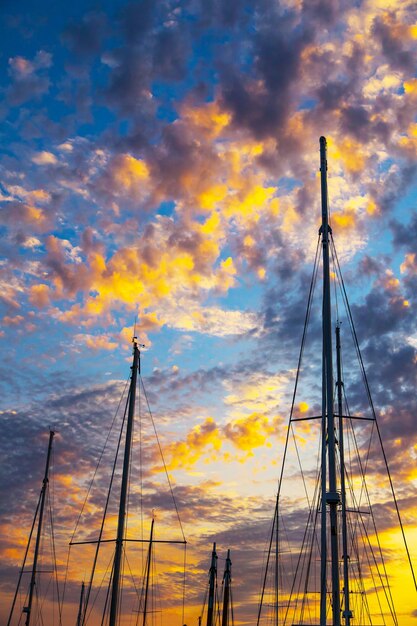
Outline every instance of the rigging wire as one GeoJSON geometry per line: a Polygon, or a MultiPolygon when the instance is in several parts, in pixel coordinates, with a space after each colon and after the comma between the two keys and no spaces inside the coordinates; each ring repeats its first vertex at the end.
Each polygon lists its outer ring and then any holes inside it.
{"type": "Polygon", "coordinates": [[[300,350],[290,411],[289,423],[287,429],[283,455],[276,499],[275,511],[267,560],[265,570],[265,574],[263,583],[258,611],[257,622],[257,626],[259,626],[262,610],[269,563],[270,553],[272,546],[275,519],[278,524],[278,506],[284,470],[288,449],[290,433],[294,431],[290,428],[292,421],[301,367],[302,360],[304,352],[307,330],[309,323],[312,305],[313,296],[318,274],[318,262],[320,250],[320,245],[321,235],[319,231],[316,248],[312,274],[307,301],[307,306],[304,323],[300,350]]]}
{"type": "Polygon", "coordinates": [[[409,565],[411,572],[415,588],[417,591],[417,581],[408,546],[398,504],[386,455],[375,410],[365,369],[353,320],[351,309],[347,297],[345,286],[338,259],[332,235],[331,240],[333,248],[341,283],[342,291],[354,340],[356,350],[369,403],[374,418],[386,470],[394,503],[397,516],[401,531],[409,565]]]}
{"type": "MultiPolygon", "coordinates": [[[[117,445],[109,486],[101,523],[94,559],[87,591],[83,614],[82,623],[84,625],[87,613],[89,600],[96,569],[104,526],[107,514],[107,510],[109,505],[111,492],[113,484],[118,457],[125,423],[129,400],[130,390],[127,396],[127,398],[117,445]]],[[[89,615],[91,614],[91,608],[89,615]]]]}
{"type": "MultiPolygon", "coordinates": [[[[100,466],[117,417],[118,416],[121,404],[126,391],[127,386],[129,382],[129,378],[128,378],[123,389],[111,423],[102,449],[99,456],[92,478],[90,482],[79,514],[76,521],[75,527],[71,536],[68,547],[62,596],[61,607],[61,613],[62,613],[65,597],[69,566],[70,557],[72,544],[74,539],[80,522],[92,488],[98,471],[100,466]]],[[[82,624],[84,624],[84,619],[83,617],[82,624]]],[[[120,438],[119,440],[119,446],[120,444],[120,438]]],[[[84,612],[84,616],[85,618],[85,610],[84,612]]]]}
{"type": "Polygon", "coordinates": [[[186,542],[185,536],[182,524],[179,513],[179,511],[169,475],[165,461],[163,453],[162,448],[156,428],[145,387],[143,380],[141,376],[139,376],[151,420],[157,443],[158,447],[161,457],[165,473],[170,490],[180,528],[184,542],[186,542]]]}
{"type": "MultiPolygon", "coordinates": [[[[375,572],[387,603],[387,608],[395,624],[398,624],[392,596],[391,589],[387,583],[388,577],[375,519],[365,478],[370,460],[373,427],[375,427],[381,449],[393,499],[415,587],[417,588],[416,581],[398,505],[375,411],[354,325],[351,311],[332,235],[330,231],[332,261],[335,275],[334,285],[337,322],[340,326],[338,291],[335,284],[339,283],[343,302],[344,303],[365,389],[372,414],[372,429],[364,461],[361,457],[352,419],[350,415],[344,388],[343,392],[351,434],[350,440],[354,443],[356,458],[361,473],[360,494],[359,502],[356,498],[351,477],[346,467],[344,468],[348,490],[351,495],[353,504],[357,506],[358,516],[353,524],[349,517],[349,529],[354,532],[349,539],[352,549],[357,556],[357,581],[359,592],[358,598],[362,597],[361,607],[355,615],[365,618],[365,613],[372,624],[370,609],[363,585],[363,568],[359,551],[358,539],[360,534],[365,549],[366,567],[373,581],[373,586],[376,590],[378,584],[374,577],[375,572]],[[360,509],[363,496],[365,496],[370,515],[366,523],[360,509]],[[377,543],[377,555],[369,534],[371,527],[377,543]]],[[[313,293],[318,271],[317,259],[318,253],[317,249],[309,295],[294,389],[281,469],[276,503],[260,603],[257,624],[259,626],[267,578],[267,571],[270,564],[270,555],[275,527],[278,523],[278,502],[280,495],[284,469],[287,457],[290,434],[294,442],[299,467],[301,463],[292,422],[308,323],[310,317],[313,293]]],[[[300,576],[299,585],[304,576],[304,592],[308,590],[308,582],[311,572],[312,547],[316,530],[316,519],[310,520],[315,502],[315,495],[310,503],[302,467],[301,469],[304,489],[310,511],[295,572],[300,576]],[[306,544],[311,542],[310,550],[306,550],[306,544]],[[310,532],[306,529],[313,523],[310,532]]],[[[283,624],[285,624],[288,616],[295,582],[295,575],[287,604],[283,624]]],[[[305,617],[308,606],[304,598],[301,608],[301,617],[305,617]]],[[[386,623],[384,612],[377,593],[381,620],[386,623]]],[[[319,501],[318,497],[316,513],[318,516],[319,501]]],[[[352,576],[356,579],[356,575],[352,568],[352,576]]]]}

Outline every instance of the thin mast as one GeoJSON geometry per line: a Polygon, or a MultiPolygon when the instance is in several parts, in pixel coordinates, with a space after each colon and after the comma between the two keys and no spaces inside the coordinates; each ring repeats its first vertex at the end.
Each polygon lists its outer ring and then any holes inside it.
{"type": "Polygon", "coordinates": [[[149,546],[147,559],[146,570],[146,577],[145,594],[144,603],[143,622],[143,626],[146,626],[147,610],[148,593],[149,587],[149,582],[151,565],[152,553],[153,532],[154,526],[154,518],[152,518],[150,536],[149,546]]]}
{"type": "MultiPolygon", "coordinates": [[[[331,231],[328,220],[327,167],[326,142],[325,137],[320,137],[320,158],[322,221],[321,229],[323,256],[323,376],[322,404],[327,418],[327,433],[323,432],[323,437],[327,437],[328,473],[328,491],[327,491],[326,468],[322,458],[322,512],[328,504],[330,511],[330,536],[332,595],[333,626],[340,626],[340,595],[337,522],[337,509],[340,502],[340,496],[337,491],[335,449],[336,444],[333,405],[333,376],[332,353],[331,308],[329,243],[329,235],[331,231]]],[[[326,625],[325,604],[322,594],[327,592],[323,588],[323,560],[322,562],[322,582],[320,612],[320,625],[326,625]]]]}
{"type": "Polygon", "coordinates": [[[46,494],[49,482],[49,475],[50,461],[54,431],[50,431],[46,464],[40,499],[39,518],[34,555],[31,577],[29,589],[28,605],[24,607],[23,612],[26,613],[26,617],[25,626],[29,626],[31,617],[32,605],[36,583],[37,565],[39,553],[42,528],[45,502],[46,500],[46,494]]]}
{"type": "Polygon", "coordinates": [[[343,410],[342,393],[343,383],[342,378],[341,357],[340,326],[338,322],[336,329],[336,346],[337,368],[337,392],[338,404],[339,426],[339,443],[340,465],[341,497],[342,523],[342,539],[343,553],[342,557],[343,563],[343,583],[344,609],[342,614],[345,620],[346,626],[350,626],[353,615],[350,609],[349,580],[349,562],[347,532],[346,499],[345,474],[344,441],[343,416],[343,410]]]}
{"type": "Polygon", "coordinates": [[[278,495],[277,493],[276,508],[276,515],[275,524],[276,522],[275,531],[276,535],[275,536],[275,591],[275,626],[278,626],[279,618],[279,528],[278,524],[279,520],[279,508],[278,510],[279,504],[278,495]]]}
{"type": "Polygon", "coordinates": [[[133,359],[129,398],[128,414],[124,456],[121,491],[120,496],[118,523],[115,553],[114,560],[110,611],[109,626],[116,626],[120,588],[120,583],[121,563],[123,547],[123,541],[125,529],[125,522],[130,462],[133,433],[133,426],[135,406],[138,369],[140,365],[140,354],[136,336],[133,339],[133,359]]]}
{"type": "Polygon", "coordinates": [[[231,569],[232,563],[230,557],[230,549],[228,549],[225,568],[223,580],[224,587],[223,592],[223,603],[222,622],[222,626],[228,626],[229,622],[228,616],[229,614],[229,606],[231,591],[231,569]]]}
{"type": "Polygon", "coordinates": [[[207,626],[214,626],[214,615],[215,593],[215,586],[217,575],[217,564],[216,543],[213,543],[213,549],[212,554],[211,565],[209,573],[209,590],[208,601],[207,622],[207,626]]]}
{"type": "Polygon", "coordinates": [[[83,581],[82,583],[80,595],[79,608],[77,620],[77,626],[82,626],[82,617],[84,604],[84,600],[85,584],[83,581]]]}

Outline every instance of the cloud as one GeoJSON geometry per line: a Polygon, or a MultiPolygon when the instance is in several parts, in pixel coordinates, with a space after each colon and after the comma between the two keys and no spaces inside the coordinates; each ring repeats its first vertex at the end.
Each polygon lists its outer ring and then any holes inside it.
{"type": "Polygon", "coordinates": [[[39,308],[45,308],[50,305],[50,289],[48,285],[44,284],[38,284],[30,286],[29,297],[29,301],[35,306],[39,308]]]}
{"type": "Polygon", "coordinates": [[[224,310],[217,307],[196,307],[186,311],[179,309],[173,311],[172,319],[168,315],[167,320],[170,326],[182,330],[198,332],[219,337],[237,336],[249,333],[256,333],[258,328],[258,319],[256,314],[248,312],[224,310]]]}
{"type": "Polygon", "coordinates": [[[49,228],[51,223],[49,214],[45,210],[35,206],[21,202],[13,201],[9,201],[3,205],[1,213],[1,221],[6,224],[11,228],[31,227],[33,233],[43,233],[49,228]]]}
{"type": "Polygon", "coordinates": [[[107,19],[104,13],[98,12],[91,12],[84,15],[81,20],[70,24],[64,31],[62,35],[62,39],[75,54],[84,58],[97,53],[101,48],[102,42],[106,29],[107,23],[107,19]]]}
{"type": "Polygon", "coordinates": [[[224,382],[224,386],[226,390],[225,403],[232,407],[236,407],[240,410],[251,411],[274,411],[279,403],[281,396],[289,381],[290,373],[286,373],[271,374],[267,372],[260,371],[256,371],[252,373],[248,373],[240,379],[233,378],[224,382]]]}
{"type": "Polygon", "coordinates": [[[381,45],[383,54],[393,69],[410,71],[413,66],[413,51],[407,48],[407,44],[410,44],[412,39],[412,29],[398,19],[397,14],[393,11],[391,12],[386,12],[374,18],[372,26],[372,32],[381,45]]]}
{"type": "Polygon", "coordinates": [[[89,334],[76,334],[73,339],[77,343],[83,344],[87,347],[91,349],[96,351],[105,350],[112,351],[119,347],[119,343],[115,341],[108,337],[102,335],[96,336],[89,334]]]}
{"type": "Polygon", "coordinates": [[[32,160],[35,164],[40,165],[54,165],[57,163],[57,159],[55,155],[47,151],[43,151],[36,154],[32,157],[32,160]]]}
{"type": "Polygon", "coordinates": [[[52,66],[52,55],[49,53],[40,49],[32,60],[27,59],[21,56],[13,57],[9,58],[9,74],[12,80],[11,84],[7,90],[7,101],[12,106],[18,106],[29,100],[40,98],[49,91],[50,82],[46,71],[52,66]]]}
{"type": "MultiPolygon", "coordinates": [[[[147,348],[142,357],[149,397],[161,415],[164,444],[180,502],[192,535],[192,598],[196,608],[209,560],[207,545],[217,538],[233,548],[235,569],[249,574],[236,580],[241,612],[248,622],[256,612],[253,583],[261,574],[263,541],[268,532],[285,415],[291,404],[292,369],[296,364],[320,216],[317,137],[328,135],[329,193],[333,230],[352,300],[353,313],[390,458],[401,481],[401,501],[411,503],[413,490],[416,336],[413,312],[417,294],[415,220],[404,217],[413,205],[416,158],[416,82],[414,78],[416,43],[412,2],[391,1],[389,7],[373,2],[318,1],[268,3],[213,2],[133,2],[115,7],[106,15],[76,9],[71,23],[46,32],[40,7],[33,10],[29,33],[25,16],[6,16],[17,42],[9,61],[1,112],[7,147],[1,161],[3,186],[1,190],[4,264],[0,266],[4,351],[1,392],[14,409],[1,415],[7,471],[5,485],[16,485],[5,513],[24,525],[32,512],[25,489],[38,490],[37,471],[42,475],[46,405],[49,420],[59,423],[62,438],[56,460],[62,529],[71,527],[120,390],[118,366],[110,356],[120,345],[126,359],[136,314],[138,335],[147,348]],[[42,34],[44,49],[52,51],[36,54],[36,38],[42,34]],[[27,389],[40,403],[27,406],[27,389]],[[17,345],[25,336],[24,362],[17,345]],[[16,432],[29,444],[16,446],[16,432]]],[[[295,415],[320,413],[320,291],[316,291],[295,415]]],[[[152,471],[156,453],[144,424],[144,501],[169,526],[168,498],[160,488],[162,473],[152,471]]],[[[366,399],[357,374],[345,375],[351,411],[366,411],[366,399]]],[[[86,534],[96,532],[106,476],[104,469],[87,514],[86,534]]],[[[389,508],[383,497],[381,464],[373,460],[370,475],[378,502],[377,515],[388,520],[389,508]]],[[[19,538],[8,524],[2,535],[10,534],[12,555],[1,580],[8,586],[16,573],[19,538]]],[[[309,456],[313,446],[302,421],[297,428],[299,448],[309,456]]],[[[290,524],[301,534],[295,491],[290,495],[290,524]]],[[[343,331],[345,371],[356,356],[343,331]]],[[[70,593],[76,611],[79,588],[71,578],[70,593]]],[[[365,432],[359,429],[359,444],[364,451],[365,432]]]]}
{"type": "Polygon", "coordinates": [[[230,423],[226,424],[224,431],[226,439],[232,442],[237,449],[246,452],[253,454],[254,449],[263,445],[267,445],[268,439],[271,435],[276,433],[276,425],[270,422],[268,418],[264,415],[255,413],[247,417],[238,419],[230,423]]]}

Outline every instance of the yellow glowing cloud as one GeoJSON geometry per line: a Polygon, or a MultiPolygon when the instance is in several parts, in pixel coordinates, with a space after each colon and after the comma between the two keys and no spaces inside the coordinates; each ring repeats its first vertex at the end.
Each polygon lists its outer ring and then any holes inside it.
{"type": "Polygon", "coordinates": [[[228,189],[226,185],[222,184],[213,184],[212,186],[205,189],[199,194],[198,199],[199,206],[203,209],[211,209],[219,203],[224,200],[228,193],[228,189]]]}
{"type": "Polygon", "coordinates": [[[348,172],[353,174],[362,172],[365,166],[365,157],[362,144],[352,139],[345,139],[336,144],[332,138],[328,138],[328,148],[329,158],[333,161],[341,161],[348,172]]]}
{"type": "Polygon", "coordinates": [[[332,220],[338,228],[343,229],[350,229],[354,228],[356,223],[355,214],[354,210],[350,208],[346,208],[344,212],[334,213],[332,215],[332,220]]]}
{"type": "Polygon", "coordinates": [[[416,94],[417,96],[417,78],[413,78],[408,80],[403,83],[404,90],[407,95],[412,95],[416,94]]]}
{"type": "Polygon", "coordinates": [[[271,422],[265,414],[255,413],[251,414],[251,415],[237,419],[227,424],[224,429],[224,434],[227,439],[232,442],[235,447],[244,452],[251,452],[255,448],[265,445],[269,436],[273,434],[276,430],[276,425],[271,422]]]}
{"type": "Polygon", "coordinates": [[[219,430],[214,420],[208,416],[203,423],[193,427],[186,437],[185,441],[171,442],[164,450],[165,454],[169,460],[167,466],[170,470],[181,468],[189,468],[196,464],[197,462],[208,450],[215,453],[220,450],[222,443],[219,430]]]}
{"type": "Polygon", "coordinates": [[[132,156],[129,154],[120,154],[113,159],[110,164],[109,170],[112,181],[118,190],[125,190],[128,192],[136,191],[141,184],[149,178],[149,171],[145,162],[132,156]]]}
{"type": "MultiPolygon", "coordinates": [[[[206,418],[203,423],[194,427],[189,431],[184,440],[169,443],[163,451],[168,460],[167,467],[172,470],[183,468],[189,469],[202,459],[206,462],[218,460],[220,451],[224,443],[229,442],[238,450],[245,453],[246,458],[254,449],[263,446],[270,446],[269,437],[277,432],[279,417],[270,418],[260,413],[252,413],[252,414],[234,419],[223,426],[219,426],[212,418],[206,418]]],[[[231,459],[230,454],[226,452],[221,456],[223,460],[231,459]]],[[[156,471],[160,472],[162,468],[158,467],[156,471]]]]}
{"type": "MultiPolygon", "coordinates": [[[[225,292],[234,285],[237,270],[231,257],[218,261],[220,250],[219,237],[220,221],[218,215],[213,213],[203,224],[198,222],[190,224],[187,238],[171,238],[173,223],[170,219],[160,223],[154,230],[154,238],[139,239],[136,248],[121,248],[107,261],[102,254],[94,251],[87,256],[87,262],[81,266],[77,260],[76,252],[54,236],[47,239],[48,251],[54,261],[54,267],[62,266],[52,279],[54,290],[49,290],[44,286],[36,285],[31,288],[31,301],[39,306],[47,304],[47,297],[55,299],[61,298],[77,289],[85,290],[87,294],[83,305],[77,304],[61,315],[61,319],[76,322],[85,317],[93,318],[104,314],[116,306],[125,305],[131,310],[139,308],[143,315],[154,314],[158,308],[164,311],[164,317],[154,316],[154,323],[161,325],[169,318],[175,324],[175,310],[181,309],[181,326],[195,327],[196,314],[200,311],[195,298],[199,293],[211,290],[225,292]],[[184,323],[184,311],[189,311],[190,319],[188,325],[184,323]],[[182,307],[183,300],[187,300],[187,305],[182,307]]],[[[206,314],[202,315],[201,329],[205,323],[206,314]]],[[[209,310],[207,316],[212,317],[209,310]]]]}

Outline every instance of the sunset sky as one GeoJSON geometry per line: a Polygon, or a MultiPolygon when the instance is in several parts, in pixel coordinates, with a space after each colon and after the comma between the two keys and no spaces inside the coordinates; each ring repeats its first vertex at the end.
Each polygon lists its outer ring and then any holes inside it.
{"type": "MultiPolygon", "coordinates": [[[[413,559],[417,566],[417,410],[416,391],[417,335],[417,10],[413,0],[230,0],[56,1],[3,0],[0,9],[1,154],[0,158],[1,282],[1,360],[0,623],[6,621],[43,475],[49,427],[57,432],[53,465],[58,561],[65,565],[68,543],[130,369],[133,326],[142,344],[142,373],[187,541],[188,579],[185,623],[195,626],[201,608],[213,541],[218,543],[220,581],[227,549],[231,548],[236,624],[254,624],[264,553],[272,518],[320,220],[319,135],[327,136],[331,225],[413,559]]],[[[417,625],[417,597],[396,528],[385,520],[382,529],[401,626],[417,625]]],[[[169,496],[150,426],[146,426],[144,462],[149,509],[170,525],[169,496]]],[[[312,356],[296,400],[296,410],[306,415],[319,411],[320,363],[312,356]]],[[[74,625],[78,590],[85,573],[71,567],[68,585],[71,605],[63,625],[74,625]]],[[[301,449],[316,449],[316,428],[305,428],[301,449]]],[[[376,504],[384,508],[388,494],[375,473],[376,504]]],[[[181,591],[162,584],[162,594],[181,605],[181,591]]],[[[355,411],[362,410],[356,372],[352,378],[355,411]]],[[[319,305],[312,320],[311,345],[320,330],[319,305]]],[[[94,532],[92,511],[84,532],[94,532]]],[[[171,614],[161,626],[178,625],[171,614]]],[[[106,472],[99,474],[99,491],[105,482],[106,472]]]]}

